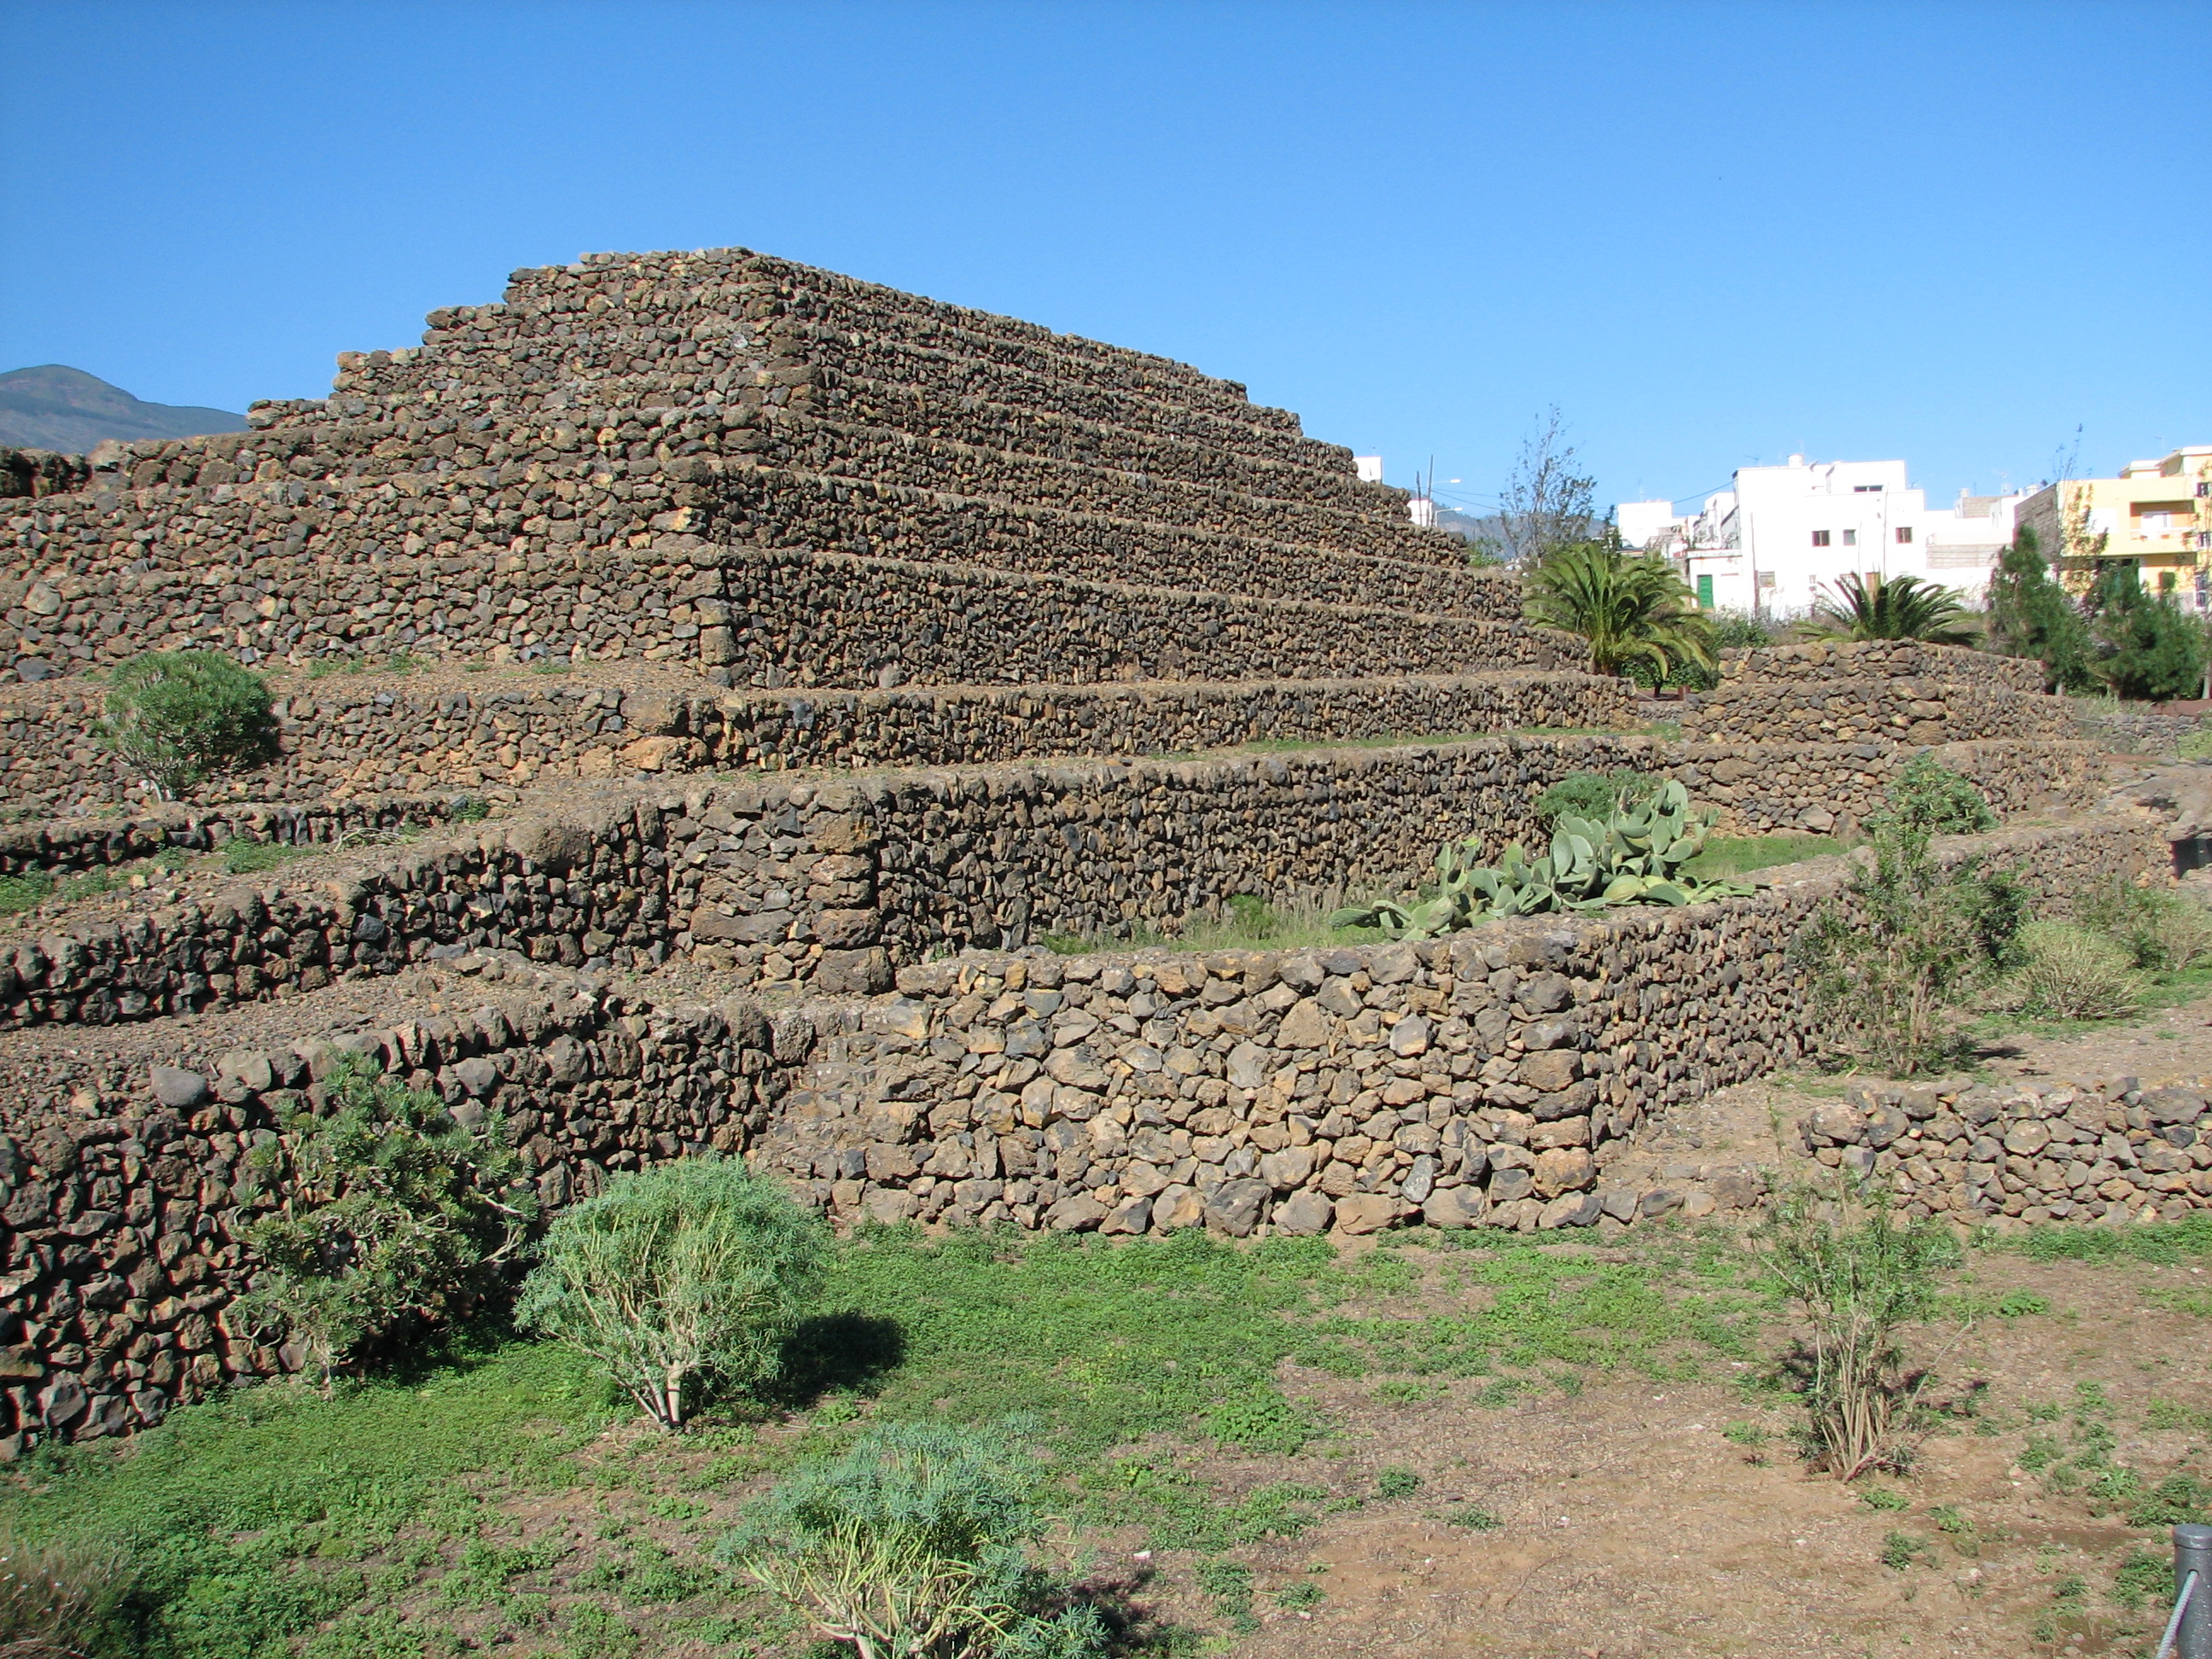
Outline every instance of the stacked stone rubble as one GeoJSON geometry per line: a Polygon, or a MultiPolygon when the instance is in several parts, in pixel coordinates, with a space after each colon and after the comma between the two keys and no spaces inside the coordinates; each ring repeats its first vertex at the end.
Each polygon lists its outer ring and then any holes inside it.
{"type": "Polygon", "coordinates": [[[1773,743],[1868,742],[1917,746],[1966,740],[2067,738],[2075,736],[2074,716],[2064,699],[2045,695],[2039,662],[1911,641],[1820,642],[1723,653],[1720,686],[1699,696],[1681,717],[1685,736],[1773,743]]]}

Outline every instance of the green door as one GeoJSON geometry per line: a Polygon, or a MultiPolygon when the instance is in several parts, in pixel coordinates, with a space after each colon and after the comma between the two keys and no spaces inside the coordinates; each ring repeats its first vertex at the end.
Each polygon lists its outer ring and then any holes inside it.
{"type": "Polygon", "coordinates": [[[1700,609],[1710,610],[1714,607],[1714,577],[1708,573],[1696,577],[1696,588],[1697,602],[1700,609]]]}

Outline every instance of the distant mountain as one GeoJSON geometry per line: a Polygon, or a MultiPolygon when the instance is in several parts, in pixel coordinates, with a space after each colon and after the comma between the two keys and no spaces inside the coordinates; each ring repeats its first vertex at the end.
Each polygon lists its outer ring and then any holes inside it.
{"type": "Polygon", "coordinates": [[[148,403],[82,370],[48,364],[0,374],[0,446],[86,454],[102,441],[173,439],[204,434],[246,430],[248,425],[242,415],[216,409],[148,403]]]}

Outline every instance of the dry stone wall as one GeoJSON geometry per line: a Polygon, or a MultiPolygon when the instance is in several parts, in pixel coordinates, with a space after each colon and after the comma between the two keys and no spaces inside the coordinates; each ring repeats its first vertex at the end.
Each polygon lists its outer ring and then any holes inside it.
{"type": "Polygon", "coordinates": [[[1974,685],[1988,690],[2039,695],[2045,686],[2041,663],[1957,647],[1935,645],[1916,641],[1836,641],[1722,652],[1720,668],[1722,681],[1796,682],[1807,684],[1856,683],[1871,678],[1907,678],[1974,685]]]}
{"type": "Polygon", "coordinates": [[[2077,735],[2070,704],[2043,693],[2040,664],[1966,649],[1907,641],[1825,642],[1723,653],[1719,686],[1698,696],[1680,719],[1685,737],[1784,743],[1869,742],[1915,745],[1999,738],[2071,738],[2077,735]]]}
{"type": "MultiPolygon", "coordinates": [[[[1843,896],[1840,861],[1827,860],[1749,900],[1492,924],[1443,941],[1327,951],[1079,957],[991,953],[907,966],[885,995],[786,1007],[659,1006],[594,978],[537,975],[513,958],[469,955],[479,986],[441,981],[431,1010],[317,1030],[318,998],[289,1006],[289,1032],[238,1044],[221,1016],[143,1038],[126,1029],[0,1050],[0,1265],[11,1291],[0,1320],[0,1455],[37,1437],[99,1437],[157,1420],[174,1402],[295,1363],[224,1317],[256,1273],[248,1234],[268,1202],[247,1162],[255,1139],[314,1090],[338,1050],[374,1052],[389,1073],[441,1093],[464,1126],[510,1139],[550,1204],[595,1190],[607,1172],[716,1146],[758,1157],[842,1219],[910,1218],[1114,1232],[1367,1232],[1419,1216],[1437,1227],[1563,1228],[1663,1216],[1683,1195],[1607,1180],[1615,1145],[1673,1102],[1791,1062],[1820,1039],[1820,1019],[1783,952],[1813,908],[1843,896]]],[[[2155,868],[2164,848],[2147,820],[2114,817],[1949,845],[2017,859],[2046,891],[2155,868]]],[[[1754,1202],[1755,1182],[1709,1182],[1723,1202],[1754,1202]]],[[[2133,1169],[2164,1157],[2145,1144],[2133,1169]]]]}
{"type": "Polygon", "coordinates": [[[1797,1124],[1802,1149],[1820,1162],[1887,1188],[1911,1216],[1940,1214],[1970,1222],[2009,1218],[2019,1223],[2176,1220],[2212,1206],[2212,1080],[2201,1078],[2150,1085],[2128,1077],[2093,1081],[2045,1080],[1992,1085],[1958,1079],[1915,1086],[1855,1087],[1843,1101],[1814,1109],[1797,1124]]]}
{"type": "MultiPolygon", "coordinates": [[[[659,678],[605,670],[571,676],[347,676],[279,686],[280,759],[251,774],[212,779],[194,792],[195,799],[314,799],[359,793],[411,793],[687,771],[993,763],[1050,756],[1157,755],[1272,741],[1366,740],[1538,727],[1620,728],[1633,719],[1621,681],[1574,673],[1509,674],[1366,680],[930,688],[799,694],[721,691],[691,677],[659,678]]],[[[95,739],[103,694],[73,678],[0,691],[0,780],[18,807],[56,812],[143,799],[147,786],[95,739]]]]}
{"type": "MultiPolygon", "coordinates": [[[[121,893],[0,933],[0,1025],[89,1024],[161,1018],[382,975],[476,948],[516,950],[544,963],[646,969],[687,950],[726,970],[735,985],[808,981],[831,993],[881,989],[896,967],[946,951],[1025,944],[1048,933],[1090,937],[1178,926],[1242,893],[1285,898],[1335,890],[1400,890],[1421,878],[1443,841],[1477,836],[1493,857],[1509,839],[1532,837],[1536,796],[1571,770],[1665,766],[1703,788],[1705,769],[1747,769],[1730,793],[1739,829],[1833,827],[1837,813],[1786,795],[1791,775],[1755,754],[1669,750],[1648,738],[1506,737],[1382,750],[865,775],[853,779],[704,784],[655,793],[616,787],[539,801],[514,818],[254,878],[188,901],[121,893]],[[1762,819],[1763,799],[1787,820],[1762,819]]],[[[1859,811],[1878,802],[1894,756],[1834,755],[1829,776],[1859,811]]],[[[1944,755],[2020,794],[2024,779],[1997,745],[1964,745],[1944,755]]],[[[2033,799],[2045,807],[2072,803],[2046,775],[2033,799]]],[[[1790,758],[1808,779],[1820,757],[1790,758]]]]}
{"type": "Polygon", "coordinates": [[[382,1024],[318,1030],[303,1006],[297,1038],[218,1050],[185,1033],[160,1065],[77,1045],[0,1056],[7,1104],[0,1132],[0,1270],[9,1288],[0,1326],[0,1462],[34,1438],[87,1438],[129,1431],[223,1385],[280,1373],[299,1363],[225,1318],[257,1271],[248,1235],[272,1200],[250,1164],[253,1146],[301,1104],[319,1105],[333,1058],[349,1049],[375,1056],[386,1073],[441,1092],[464,1127],[501,1135],[516,1147],[543,1202],[554,1207],[597,1190],[606,1173],[712,1149],[741,1152],[766,1123],[795,1054],[811,1047],[811,1029],[780,1036],[759,1009],[646,1003],[587,980],[569,982],[517,970],[470,991],[466,1006],[382,1024]]]}

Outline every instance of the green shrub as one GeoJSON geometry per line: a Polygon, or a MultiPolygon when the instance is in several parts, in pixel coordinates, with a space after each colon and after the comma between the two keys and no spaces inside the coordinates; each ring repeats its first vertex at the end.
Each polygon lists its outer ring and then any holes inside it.
{"type": "Polygon", "coordinates": [[[1387,1500],[1407,1497],[1421,1489],[1424,1479],[1417,1473],[1408,1468],[1395,1466],[1384,1468],[1378,1475],[1376,1487],[1377,1497],[1387,1500]]]}
{"type": "Polygon", "coordinates": [[[1565,815],[1601,820],[1611,817],[1617,805],[1633,808],[1650,800],[1657,793],[1661,780],[1649,774],[1623,769],[1608,772],[1576,771],[1553,783],[1540,794],[1534,805],[1535,816],[1548,828],[1565,815]]]}
{"type": "Polygon", "coordinates": [[[1032,1556],[1044,1524],[1034,1495],[1036,1461],[1001,1434],[942,1424],[896,1422],[866,1436],[840,1456],[806,1462],[777,1490],[752,1506],[718,1552],[725,1561],[788,1606],[829,1641],[850,1643],[863,1659],[942,1655],[978,1659],[1082,1659],[1106,1651],[1107,1629],[1096,1609],[1083,1604],[1054,1607],[1066,1597],[1032,1556]]]}
{"type": "Polygon", "coordinates": [[[2093,888],[2076,902],[2074,914],[2081,923],[2108,936],[2127,951],[2132,967],[2150,971],[2185,972],[2212,955],[2212,911],[2199,898],[2168,887],[2144,886],[2117,876],[2093,888]]]}
{"type": "Polygon", "coordinates": [[[466,1311],[493,1286],[500,1262],[519,1245],[535,1206],[495,1117],[475,1135],[458,1125],[437,1096],[382,1077],[377,1060],[341,1054],[325,1081],[326,1109],[295,1110],[286,1116],[275,1139],[255,1151],[252,1172],[278,1198],[278,1213],[256,1224],[251,1237],[267,1269],[233,1316],[251,1328],[282,1329],[302,1343],[327,1383],[333,1369],[411,1331],[466,1311]]]}
{"type": "Polygon", "coordinates": [[[1968,780],[1923,750],[1908,760],[1886,793],[1887,807],[1869,816],[1865,825],[1872,834],[1892,829],[1936,835],[1979,833],[1994,828],[1997,820],[1984,795],[1968,780]]]}
{"type": "Polygon", "coordinates": [[[672,1431],[685,1421],[687,1384],[709,1378],[744,1389],[775,1374],[781,1345],[818,1278],[826,1246],[822,1224],[775,1182],[738,1161],[703,1156],[615,1178],[604,1193],[568,1210],[550,1228],[517,1308],[518,1322],[590,1355],[654,1419],[672,1431]]]}
{"type": "Polygon", "coordinates": [[[275,754],[276,729],[266,680],[217,652],[148,653],[118,666],[112,673],[102,734],[108,746],[168,795],[216,774],[263,764],[275,754]]]}
{"type": "Polygon", "coordinates": [[[2131,970],[2128,952],[2104,934],[2065,923],[2038,921],[2021,928],[2018,943],[2026,960],[2010,978],[2006,998],[2018,1010],[2055,1019],[2088,1020],[2123,1018],[2138,1011],[2145,991],[2142,981],[2131,970]]]}
{"type": "Polygon", "coordinates": [[[1869,857],[1851,874],[1844,900],[1823,905],[1793,945],[1793,954],[1811,975],[1814,997],[1832,1022],[1831,1042],[1887,1070],[1907,1074],[1940,1068],[1954,1058],[1962,1041],[1957,1012],[1968,998],[2019,963],[2018,938],[2029,916],[2028,890],[2014,874],[1996,871],[1978,854],[1943,864],[1930,851],[1935,823],[1958,817],[1958,803],[1942,804],[1950,792],[1939,777],[1925,790],[1902,788],[1892,792],[1893,811],[1877,827],[1869,857]]]}
{"type": "MultiPolygon", "coordinates": [[[[1802,1363],[1802,1395],[1820,1462],[1838,1479],[1848,1480],[1897,1459],[1901,1417],[1918,1383],[1904,1374],[1894,1334],[1900,1323],[1925,1317],[1933,1309],[1939,1275],[1960,1259],[1950,1236],[1929,1223],[1899,1224],[1879,1188],[1862,1206],[1844,1189],[1827,1197],[1801,1186],[1782,1196],[1755,1237],[1759,1263],[1802,1311],[1810,1329],[1802,1363]]],[[[1871,1493],[1865,1501],[1877,1509],[1897,1506],[1871,1493]]]]}
{"type": "Polygon", "coordinates": [[[29,1654],[58,1653],[93,1646],[115,1610],[131,1590],[132,1573],[126,1558],[113,1549],[94,1547],[71,1548],[55,1544],[33,1544],[4,1522],[0,1524],[0,1652],[15,1653],[18,1643],[29,1654]]]}

